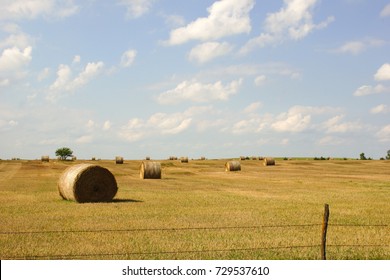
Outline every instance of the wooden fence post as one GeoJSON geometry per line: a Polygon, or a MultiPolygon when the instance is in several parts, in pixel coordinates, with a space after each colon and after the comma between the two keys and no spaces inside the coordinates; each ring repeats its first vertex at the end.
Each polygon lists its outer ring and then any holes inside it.
{"type": "Polygon", "coordinates": [[[322,233],[321,252],[321,258],[322,260],[326,260],[326,243],[327,231],[329,216],[329,205],[327,204],[325,204],[324,214],[323,218],[322,229],[322,233]]]}

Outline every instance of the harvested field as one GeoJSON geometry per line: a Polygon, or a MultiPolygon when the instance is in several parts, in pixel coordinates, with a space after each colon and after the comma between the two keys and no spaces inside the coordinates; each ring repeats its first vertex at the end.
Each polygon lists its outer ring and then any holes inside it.
{"type": "MultiPolygon", "coordinates": [[[[261,161],[242,161],[242,172],[225,172],[226,159],[216,160],[193,160],[184,165],[177,161],[161,160],[162,180],[143,180],[139,178],[140,161],[128,160],[119,165],[111,160],[102,160],[98,163],[112,172],[118,184],[118,191],[112,203],[78,203],[64,200],[58,195],[57,182],[64,169],[77,163],[53,160],[45,163],[39,161],[0,161],[0,259],[213,259],[320,259],[321,224],[324,204],[330,204],[327,255],[329,259],[390,259],[390,161],[353,161],[277,160],[278,164],[271,168],[264,167],[261,161]]],[[[93,163],[81,160],[77,162],[93,163]]]]}

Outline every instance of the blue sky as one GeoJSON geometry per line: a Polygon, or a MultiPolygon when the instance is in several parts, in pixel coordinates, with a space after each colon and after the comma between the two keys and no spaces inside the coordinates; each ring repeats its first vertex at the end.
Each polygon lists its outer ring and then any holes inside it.
{"type": "Polygon", "coordinates": [[[0,0],[0,158],[40,158],[42,154],[53,157],[58,147],[69,146],[78,158],[114,158],[117,154],[132,160],[149,156],[156,159],[179,156],[216,158],[246,156],[305,157],[324,156],[357,158],[362,151],[367,157],[380,158],[390,149],[390,1],[348,0],[329,1],[311,0],[291,0],[277,1],[255,0],[184,1],[174,0],[119,0],[115,1],[89,0],[82,1],[36,0],[0,0]]]}

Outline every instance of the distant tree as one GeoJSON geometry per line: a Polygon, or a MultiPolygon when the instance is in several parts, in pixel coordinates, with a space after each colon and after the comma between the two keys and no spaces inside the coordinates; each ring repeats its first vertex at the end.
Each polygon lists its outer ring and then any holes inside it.
{"type": "Polygon", "coordinates": [[[364,153],[361,153],[360,156],[360,160],[367,160],[367,158],[366,158],[364,153]]]}
{"type": "Polygon", "coordinates": [[[60,157],[61,160],[65,160],[68,158],[66,157],[71,157],[73,156],[73,152],[70,148],[66,147],[62,147],[62,148],[57,149],[55,153],[56,153],[56,156],[60,157]]]}
{"type": "Polygon", "coordinates": [[[388,150],[387,153],[386,159],[389,160],[390,160],[390,150],[388,150]]]}

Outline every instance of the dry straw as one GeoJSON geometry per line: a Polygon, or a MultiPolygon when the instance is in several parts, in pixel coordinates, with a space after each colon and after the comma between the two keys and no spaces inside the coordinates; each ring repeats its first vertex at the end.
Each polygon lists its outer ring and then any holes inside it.
{"type": "Polygon", "coordinates": [[[274,158],[268,157],[266,157],[266,159],[265,157],[263,161],[264,165],[264,166],[268,166],[275,165],[275,161],[274,158]]]}
{"type": "Polygon", "coordinates": [[[100,166],[91,164],[79,164],[67,168],[60,177],[58,183],[58,189],[61,197],[66,200],[72,200],[80,203],[91,202],[111,202],[118,190],[115,178],[109,170],[100,166]]]}
{"type": "Polygon", "coordinates": [[[189,162],[188,157],[181,157],[180,160],[181,163],[188,163],[189,162]]]}
{"type": "Polygon", "coordinates": [[[143,179],[161,179],[161,164],[158,162],[154,162],[149,161],[145,162],[142,162],[142,163],[140,167],[140,178],[143,179]]]}
{"type": "Polygon", "coordinates": [[[225,163],[225,171],[229,172],[230,171],[241,171],[241,165],[239,161],[229,161],[225,163]]]}
{"type": "Polygon", "coordinates": [[[49,156],[42,156],[41,159],[42,162],[49,162],[49,156]]]}
{"type": "Polygon", "coordinates": [[[124,161],[123,157],[117,156],[115,159],[116,164],[123,164],[124,162],[124,161]]]}

